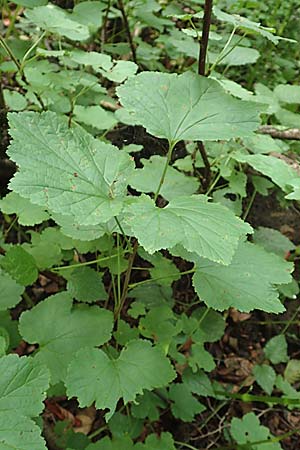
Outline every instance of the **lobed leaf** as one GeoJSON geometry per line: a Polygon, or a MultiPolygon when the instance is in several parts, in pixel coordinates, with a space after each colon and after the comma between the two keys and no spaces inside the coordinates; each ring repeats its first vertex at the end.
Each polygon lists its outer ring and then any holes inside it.
{"type": "Polygon", "coordinates": [[[9,274],[5,272],[0,268],[0,283],[1,287],[0,304],[0,311],[8,309],[13,307],[19,303],[21,299],[21,296],[24,290],[24,287],[15,281],[9,274]]]}
{"type": "Polygon", "coordinates": [[[80,127],[69,129],[67,119],[51,112],[39,113],[26,112],[17,114],[13,113],[9,115],[10,131],[13,140],[8,151],[9,157],[19,165],[19,171],[10,182],[10,187],[16,192],[36,203],[54,212],[76,217],[76,222],[82,225],[93,225],[106,222],[122,210],[122,201],[126,192],[127,183],[126,179],[134,166],[130,156],[111,145],[102,142],[94,138],[80,127]]]}
{"type": "Polygon", "coordinates": [[[141,244],[150,254],[158,250],[173,247],[180,243],[186,250],[194,252],[198,255],[223,264],[229,264],[237,247],[240,237],[252,231],[250,226],[236,217],[230,210],[218,204],[209,203],[207,197],[198,195],[199,196],[181,197],[173,200],[164,208],[158,208],[150,198],[146,196],[136,197],[126,209],[127,214],[126,221],[141,244]]]}
{"type": "Polygon", "coordinates": [[[123,85],[117,88],[117,93],[122,104],[135,124],[143,125],[149,133],[157,137],[164,138],[173,144],[181,140],[209,140],[228,139],[250,135],[259,125],[258,109],[252,103],[239,100],[226,93],[217,81],[188,72],[181,75],[152,72],[144,72],[136,76],[132,77],[123,85]]]}
{"type": "Polygon", "coordinates": [[[293,269],[293,264],[287,262],[278,256],[267,252],[260,247],[249,243],[240,243],[238,248],[232,259],[230,265],[224,266],[205,260],[196,260],[196,271],[193,278],[193,283],[197,293],[205,302],[208,306],[218,310],[223,310],[233,307],[241,311],[247,312],[257,308],[268,312],[279,313],[284,311],[285,309],[279,299],[279,295],[275,285],[289,283],[291,280],[291,273],[293,269]]]}
{"type": "Polygon", "coordinates": [[[95,306],[82,305],[72,308],[72,300],[68,292],[64,292],[51,296],[30,310],[23,313],[20,318],[19,327],[20,333],[27,342],[39,344],[39,349],[35,356],[35,359],[44,363],[50,369],[52,385],[64,379],[66,374],[67,367],[76,351],[81,348],[90,348],[101,345],[109,340],[111,335],[113,324],[113,318],[111,312],[95,306]]]}
{"type": "Polygon", "coordinates": [[[41,429],[29,418],[37,416],[43,409],[43,401],[49,382],[49,373],[45,367],[35,363],[33,359],[25,357],[20,358],[16,355],[7,355],[0,359],[0,449],[30,450],[34,449],[39,450],[46,450],[45,441],[40,436],[41,429]]]}
{"type": "Polygon", "coordinates": [[[101,350],[94,349],[90,351],[83,349],[78,352],[70,364],[66,381],[67,391],[68,397],[77,396],[81,406],[88,406],[95,402],[96,408],[101,409],[109,408],[109,412],[105,415],[107,420],[111,418],[116,408],[118,400],[121,398],[127,403],[135,400],[137,394],[142,394],[144,389],[150,390],[156,388],[162,387],[166,385],[175,378],[175,372],[166,356],[157,348],[153,347],[149,341],[135,340],[129,343],[122,351],[117,359],[110,359],[108,355],[101,350]]]}

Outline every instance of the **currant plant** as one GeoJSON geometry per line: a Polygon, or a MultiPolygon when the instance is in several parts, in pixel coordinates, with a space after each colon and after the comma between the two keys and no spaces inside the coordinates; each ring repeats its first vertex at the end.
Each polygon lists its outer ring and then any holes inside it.
{"type": "MultiPolygon", "coordinates": [[[[175,421],[190,422],[207,410],[207,398],[225,402],[231,398],[298,406],[299,395],[292,385],[299,379],[299,366],[290,359],[283,379],[270,365],[288,362],[285,336],[272,337],[265,346],[263,359],[252,370],[253,380],[268,396],[236,395],[207,376],[217,366],[208,346],[222,338],[226,326],[225,316],[231,307],[245,314],[256,309],[277,314],[285,311],[284,298],[293,298],[299,291],[292,274],[295,265],[284,256],[294,245],[278,232],[264,228],[254,230],[246,220],[256,192],[267,196],[268,190],[277,188],[285,202],[300,200],[300,177],[298,171],[277,155],[288,151],[289,146],[257,132],[265,117],[274,118],[289,126],[298,114],[289,107],[300,102],[298,87],[279,85],[272,91],[257,85],[254,93],[224,76],[218,68],[254,62],[260,54],[245,40],[256,35],[277,44],[281,40],[272,30],[241,16],[228,14],[216,7],[212,11],[216,20],[232,27],[229,35],[212,31],[208,42],[207,75],[196,73],[196,60],[191,67],[179,62],[189,47],[203,53],[201,14],[191,1],[192,14],[184,14],[180,7],[161,6],[159,2],[139,2],[138,7],[121,2],[78,2],[70,12],[41,0],[18,0],[16,4],[26,8],[20,24],[24,32],[39,34],[16,57],[13,40],[1,41],[11,60],[2,62],[1,69],[15,74],[20,92],[3,89],[3,99],[11,111],[8,115],[10,143],[6,154],[18,169],[9,184],[10,193],[0,200],[0,209],[8,227],[1,238],[0,361],[0,449],[46,450],[47,430],[37,418],[43,409],[42,401],[56,397],[75,402],[84,411],[92,406],[97,412],[100,425],[78,444],[71,431],[62,448],[96,450],[172,450],[185,446],[163,426],[156,432],[156,424],[165,412],[175,421]],[[142,25],[162,32],[155,47],[132,35],[130,26],[138,19],[142,25]],[[172,284],[188,280],[194,297],[181,308],[174,298],[172,284]],[[162,64],[150,58],[151,50],[161,55],[162,42],[165,55],[171,58],[179,51],[177,73],[168,73],[162,64]],[[139,132],[161,151],[134,144],[127,145],[121,134],[127,129],[139,132]],[[117,22],[122,17],[126,42],[109,43],[107,21],[117,22]],[[22,340],[28,344],[28,356],[10,355],[22,340]],[[113,129],[121,136],[121,146],[113,145],[108,139],[113,129]],[[36,286],[50,279],[55,286],[41,293],[36,286]],[[247,185],[254,185],[254,197],[247,202],[247,185]],[[186,28],[171,29],[175,19],[187,24],[186,28]],[[97,41],[100,28],[102,35],[100,49],[91,43],[97,41]],[[17,230],[18,241],[9,240],[11,230],[17,230]],[[134,61],[117,58],[129,53],[134,61]],[[283,395],[272,397],[274,388],[283,395]],[[177,157],[181,145],[185,152],[177,157]]],[[[253,412],[241,418],[233,418],[225,438],[237,448],[282,448],[253,412]]]]}

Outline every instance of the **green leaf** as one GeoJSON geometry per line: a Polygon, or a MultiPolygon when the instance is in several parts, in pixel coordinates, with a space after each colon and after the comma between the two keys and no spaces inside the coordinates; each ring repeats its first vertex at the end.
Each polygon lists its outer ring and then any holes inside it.
{"type": "Polygon", "coordinates": [[[18,165],[20,169],[13,179],[10,184],[11,188],[36,203],[54,212],[76,217],[76,222],[82,225],[93,225],[106,222],[122,210],[122,201],[126,192],[127,184],[126,178],[132,170],[133,166],[130,156],[114,147],[96,139],[79,127],[69,130],[67,119],[50,112],[40,114],[28,112],[17,114],[12,112],[9,117],[13,141],[8,151],[10,156],[18,165]]]}
{"type": "Polygon", "coordinates": [[[144,389],[149,390],[165,386],[174,379],[175,373],[168,359],[161,352],[158,348],[153,347],[149,341],[136,340],[130,342],[117,359],[113,360],[108,357],[103,351],[94,349],[90,351],[83,349],[78,352],[70,364],[66,380],[67,392],[69,397],[77,396],[80,406],[90,406],[94,401],[97,409],[109,408],[109,413],[106,414],[107,421],[112,417],[119,399],[123,398],[125,404],[136,399],[137,394],[142,394],[144,389]]]}
{"type": "Polygon", "coordinates": [[[125,320],[120,319],[118,322],[118,326],[117,331],[115,331],[113,335],[119,345],[125,346],[130,341],[138,338],[139,336],[139,332],[137,328],[133,327],[131,327],[129,323],[124,321],[125,320]]]}
{"type": "Polygon", "coordinates": [[[297,128],[299,125],[300,118],[300,114],[295,113],[287,109],[283,108],[280,108],[276,111],[275,115],[278,121],[285,127],[293,128],[293,127],[297,128]]]}
{"type": "Polygon", "coordinates": [[[173,311],[172,310],[169,305],[163,304],[163,305],[151,308],[144,318],[140,319],[139,326],[139,331],[144,337],[151,338],[165,346],[170,344],[174,336],[176,336],[180,330],[178,328],[173,311]]]}
{"type": "Polygon", "coordinates": [[[25,198],[14,192],[11,192],[4,197],[4,198],[0,200],[0,209],[3,213],[8,214],[16,214],[18,217],[18,221],[20,225],[28,226],[32,226],[40,223],[48,219],[49,219],[49,215],[44,209],[37,205],[32,204],[29,200],[25,198]]]}
{"type": "Polygon", "coordinates": [[[279,313],[285,310],[284,306],[281,304],[277,290],[274,285],[289,283],[291,280],[292,265],[276,255],[265,252],[261,247],[248,243],[240,243],[230,265],[224,266],[205,260],[198,260],[196,263],[196,272],[193,278],[193,283],[197,293],[205,302],[208,306],[218,310],[224,310],[230,307],[234,307],[241,311],[247,312],[255,309],[259,309],[269,312],[279,313]]]}
{"type": "Polygon", "coordinates": [[[159,420],[160,414],[159,408],[163,409],[167,407],[166,401],[164,401],[154,392],[145,391],[142,395],[138,395],[135,402],[131,406],[131,412],[134,417],[143,419],[148,418],[152,421],[156,421],[159,420]]]}
{"type": "Polygon", "coordinates": [[[242,419],[234,418],[232,419],[230,432],[233,438],[237,443],[242,445],[245,444],[260,441],[269,440],[271,441],[264,444],[260,444],[251,446],[251,449],[256,450],[281,450],[281,445],[277,442],[272,443],[270,431],[267,427],[260,425],[259,420],[256,415],[252,412],[244,415],[242,419]]]}
{"type": "Polygon", "coordinates": [[[138,252],[139,256],[140,256],[147,261],[151,263],[154,267],[148,269],[152,279],[159,284],[168,286],[173,281],[177,280],[181,277],[179,269],[176,266],[173,261],[169,259],[164,257],[161,253],[157,252],[151,255],[144,251],[141,247],[138,252]]]}
{"type": "Polygon", "coordinates": [[[107,295],[102,280],[101,274],[92,269],[88,267],[83,267],[75,268],[72,272],[68,277],[67,289],[71,296],[75,298],[76,300],[89,303],[98,301],[106,299],[107,295]]]}
{"type": "Polygon", "coordinates": [[[265,356],[274,364],[278,364],[279,363],[288,361],[287,346],[286,338],[283,334],[279,334],[281,335],[275,336],[268,341],[264,349],[265,356]]]}
{"type": "Polygon", "coordinates": [[[205,410],[205,406],[200,403],[193,395],[185,384],[181,383],[172,384],[169,390],[169,397],[172,402],[171,409],[172,413],[175,417],[184,421],[185,422],[192,422],[196,414],[199,414],[205,410]]]}
{"type": "Polygon", "coordinates": [[[109,437],[106,437],[93,444],[90,444],[85,450],[176,450],[175,448],[173,439],[170,433],[162,432],[159,437],[155,434],[148,435],[144,443],[139,442],[134,445],[132,441],[129,437],[125,437],[117,439],[110,440],[109,437]]]}
{"type": "Polygon", "coordinates": [[[284,235],[280,231],[273,229],[265,227],[260,227],[256,229],[253,235],[253,242],[263,247],[266,251],[274,253],[282,257],[285,257],[286,253],[291,250],[295,249],[295,245],[284,235]]]}
{"type": "MultiPolygon", "coordinates": [[[[260,154],[262,153],[269,154],[271,150],[272,152],[281,153],[285,147],[286,144],[282,142],[277,143],[278,139],[275,139],[268,135],[254,134],[253,136],[249,137],[243,139],[243,145],[254,154],[260,154]]],[[[286,151],[289,148],[287,147],[286,151]]]]}
{"type": "Polygon", "coordinates": [[[9,341],[9,350],[13,349],[13,348],[17,347],[21,339],[21,338],[18,332],[18,321],[16,320],[12,320],[11,316],[9,311],[0,311],[0,327],[8,333],[9,341]]]}
{"type": "Polygon", "coordinates": [[[274,92],[281,102],[291,104],[300,104],[300,86],[294,85],[286,85],[280,84],[275,87],[274,92]]]}
{"type": "Polygon", "coordinates": [[[166,138],[172,145],[180,140],[206,140],[229,139],[233,137],[240,137],[249,135],[259,126],[259,121],[256,107],[252,104],[238,100],[225,93],[219,82],[188,72],[181,75],[152,72],[144,72],[134,77],[131,77],[126,83],[117,89],[117,93],[123,106],[125,107],[134,123],[143,125],[149,133],[161,138],[166,138]]]}
{"type": "Polygon", "coordinates": [[[249,155],[233,154],[233,158],[240,162],[247,163],[254,168],[254,169],[271,178],[272,181],[285,191],[289,192],[290,190],[288,187],[292,179],[296,177],[297,173],[292,167],[282,160],[278,158],[268,155],[263,155],[259,154],[253,155],[249,155]]]}
{"type": "Polygon", "coordinates": [[[239,219],[228,209],[218,204],[209,203],[207,197],[198,195],[189,197],[180,197],[171,201],[165,208],[157,208],[154,203],[149,197],[143,196],[133,199],[131,204],[126,209],[127,214],[126,221],[143,247],[151,254],[160,249],[172,248],[179,243],[187,250],[223,264],[229,264],[237,247],[239,238],[252,230],[250,226],[239,219]]]}
{"type": "Polygon", "coordinates": [[[101,74],[106,78],[113,82],[120,83],[124,81],[128,78],[134,76],[138,69],[138,66],[134,63],[130,61],[119,60],[121,61],[117,61],[115,65],[109,70],[100,70],[101,74]]]}
{"type": "Polygon", "coordinates": [[[22,244],[23,249],[24,249],[33,257],[38,268],[42,270],[49,268],[55,265],[59,264],[62,258],[62,248],[59,241],[59,231],[52,228],[47,228],[41,233],[31,232],[32,244],[26,243],[22,244]]]}
{"type": "Polygon", "coordinates": [[[207,397],[208,396],[214,396],[214,391],[212,387],[211,382],[207,375],[201,371],[196,372],[198,373],[194,373],[189,368],[184,371],[183,376],[183,381],[190,391],[201,396],[207,397]]]}
{"type": "Polygon", "coordinates": [[[288,362],[284,372],[284,377],[289,383],[293,384],[298,381],[300,380],[300,360],[292,359],[291,358],[288,362]]]}
{"type": "Polygon", "coordinates": [[[111,439],[107,436],[94,443],[91,444],[85,449],[88,450],[135,450],[134,447],[133,443],[129,436],[124,437],[110,440],[111,439]]]}
{"type": "Polygon", "coordinates": [[[92,51],[93,52],[87,52],[75,49],[70,52],[69,57],[72,61],[85,66],[91,66],[96,72],[99,68],[103,68],[109,70],[113,64],[110,56],[105,54],[92,51]]]}
{"type": "Polygon", "coordinates": [[[51,383],[54,384],[65,378],[67,368],[75,352],[81,348],[85,348],[85,352],[89,353],[90,349],[95,346],[101,345],[110,339],[113,323],[111,312],[100,308],[96,306],[90,306],[82,305],[72,308],[72,299],[68,293],[64,292],[51,296],[30,310],[25,312],[21,315],[19,329],[22,336],[28,343],[39,343],[39,349],[35,356],[35,359],[42,362],[49,367],[51,374],[51,383]]]}
{"type": "Polygon", "coordinates": [[[240,46],[230,45],[226,51],[226,55],[220,59],[220,55],[216,53],[210,52],[208,54],[211,62],[214,63],[219,61],[217,65],[240,66],[240,65],[251,64],[255,63],[259,59],[260,53],[256,49],[240,46]]]}
{"type": "Polygon", "coordinates": [[[24,287],[17,283],[10,275],[5,272],[0,268],[0,282],[1,290],[0,311],[2,311],[11,308],[18,304],[21,300],[21,296],[24,290],[24,287]]]}
{"type": "Polygon", "coordinates": [[[145,441],[145,444],[137,443],[135,447],[135,450],[176,450],[175,447],[173,438],[171,434],[166,432],[162,432],[160,436],[155,435],[157,434],[152,434],[147,437],[145,441]]]}
{"type": "Polygon", "coordinates": [[[107,233],[113,232],[117,226],[116,221],[112,220],[105,224],[86,225],[82,225],[78,224],[75,217],[70,215],[56,214],[52,214],[53,219],[61,228],[62,233],[67,236],[77,240],[86,241],[91,241],[103,236],[107,233]]]}
{"type": "Polygon", "coordinates": [[[47,31],[63,36],[75,41],[83,41],[88,39],[90,34],[88,27],[77,22],[73,18],[71,14],[60,8],[51,4],[44,6],[40,6],[30,10],[25,10],[25,16],[40,28],[47,31]]]}
{"type": "Polygon", "coordinates": [[[17,245],[15,245],[8,249],[4,257],[0,261],[0,265],[17,283],[21,285],[26,286],[30,285],[34,283],[38,276],[38,271],[33,257],[21,247],[17,245]]]}
{"type": "MultiPolygon", "coordinates": [[[[250,33],[258,34],[266,38],[272,42],[272,43],[277,44],[281,40],[287,40],[279,36],[274,35],[275,29],[262,26],[260,23],[253,22],[245,17],[235,14],[230,15],[230,14],[224,12],[215,6],[213,8],[213,12],[217,19],[234,25],[234,27],[243,29],[250,33]]],[[[288,40],[292,42],[294,40],[288,40]]]]}
{"type": "Polygon", "coordinates": [[[299,292],[299,283],[293,278],[290,283],[278,286],[279,292],[286,297],[290,299],[294,299],[298,298],[296,297],[299,292]]]}
{"type": "Polygon", "coordinates": [[[84,107],[80,105],[76,105],[74,109],[74,118],[79,122],[84,124],[95,128],[99,130],[107,130],[111,128],[117,124],[117,121],[112,113],[107,111],[100,106],[97,105],[84,107]]]}
{"type": "Polygon", "coordinates": [[[17,415],[18,414],[29,417],[34,417],[38,415],[43,408],[42,402],[45,396],[45,391],[47,390],[49,382],[49,374],[47,370],[44,366],[36,364],[31,358],[24,357],[20,358],[16,355],[8,355],[0,358],[0,412],[12,412],[17,415]]]}
{"type": "Polygon", "coordinates": [[[9,109],[13,111],[19,111],[24,110],[27,106],[27,101],[25,97],[18,92],[16,91],[12,91],[4,88],[3,92],[4,100],[9,109]]]}
{"type": "Polygon", "coordinates": [[[45,441],[41,436],[41,428],[33,421],[21,415],[15,415],[12,411],[8,414],[5,412],[0,412],[0,446],[1,450],[32,450],[30,449],[39,450],[45,450],[47,449],[45,441]]]}
{"type": "Polygon", "coordinates": [[[276,374],[274,370],[271,366],[264,364],[260,365],[255,365],[253,369],[253,373],[256,381],[263,390],[270,396],[273,390],[276,378],[276,374]]]}
{"type": "Polygon", "coordinates": [[[16,0],[14,3],[18,5],[25,6],[25,7],[34,8],[34,7],[46,5],[48,2],[48,0],[16,0]]]}
{"type": "MultiPolygon", "coordinates": [[[[286,380],[280,375],[277,375],[276,382],[276,388],[283,392],[283,393],[288,399],[292,399],[299,400],[299,404],[300,402],[300,393],[286,380]]],[[[289,405],[290,408],[292,408],[292,405],[289,405]]]]}
{"type": "Polygon", "coordinates": [[[299,176],[298,178],[292,179],[290,182],[290,186],[293,188],[294,192],[292,192],[286,196],[287,199],[296,200],[300,200],[300,181],[299,176]]]}
{"type": "Polygon", "coordinates": [[[188,366],[195,372],[202,369],[207,372],[211,372],[215,368],[216,364],[215,364],[213,356],[206,350],[203,343],[196,342],[192,344],[190,353],[187,358],[188,366]]]}
{"type": "Polygon", "coordinates": [[[32,450],[30,449],[42,450],[46,449],[45,443],[40,434],[41,430],[30,418],[37,416],[43,409],[43,401],[49,382],[49,373],[45,367],[38,365],[30,358],[24,357],[20,358],[16,355],[8,355],[0,358],[0,445],[1,449],[32,450]]]}
{"type": "Polygon", "coordinates": [[[166,304],[170,306],[174,306],[174,301],[172,298],[172,289],[170,285],[159,285],[154,282],[152,283],[143,284],[137,286],[130,291],[130,297],[135,298],[136,301],[132,303],[128,312],[131,317],[137,318],[141,315],[146,315],[146,309],[150,309],[166,304]]]}
{"type": "Polygon", "coordinates": [[[123,414],[117,410],[113,415],[108,424],[110,432],[113,438],[117,438],[116,439],[128,436],[132,439],[138,438],[143,430],[143,421],[139,420],[131,415],[123,414]]]}
{"type": "MultiPolygon", "coordinates": [[[[135,170],[129,178],[128,183],[136,190],[141,192],[148,193],[152,192],[155,193],[157,189],[164,170],[167,158],[157,155],[153,155],[149,160],[141,158],[144,168],[135,170]]],[[[175,199],[180,196],[186,196],[194,194],[197,190],[199,186],[199,183],[195,177],[187,176],[170,166],[168,166],[163,185],[160,190],[160,194],[169,201],[175,199]]]]}
{"type": "Polygon", "coordinates": [[[94,33],[101,27],[102,23],[103,9],[107,8],[105,4],[99,1],[89,0],[87,1],[83,1],[74,5],[72,19],[75,20],[81,24],[89,27],[90,33],[94,33]]]}

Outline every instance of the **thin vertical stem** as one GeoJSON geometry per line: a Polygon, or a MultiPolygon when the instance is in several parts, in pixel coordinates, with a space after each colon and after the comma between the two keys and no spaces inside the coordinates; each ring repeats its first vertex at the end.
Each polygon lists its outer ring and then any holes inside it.
{"type": "Polygon", "coordinates": [[[3,48],[9,56],[16,66],[22,77],[22,71],[20,62],[18,60],[11,49],[10,48],[3,37],[0,34],[0,43],[3,48]]]}
{"type": "Polygon", "coordinates": [[[208,42],[210,26],[211,22],[211,16],[213,0],[205,0],[204,12],[203,23],[202,35],[201,37],[199,53],[198,70],[198,74],[201,75],[205,76],[205,67],[207,51],[208,42]]]}
{"type": "Polygon", "coordinates": [[[242,217],[243,220],[247,220],[246,219],[250,211],[256,196],[257,192],[257,191],[258,190],[254,189],[250,199],[247,207],[242,217]]]}
{"type": "Polygon", "coordinates": [[[175,145],[175,143],[169,143],[169,147],[168,151],[167,158],[163,172],[157,189],[154,196],[154,201],[156,201],[159,194],[161,188],[164,182],[166,174],[171,158],[173,149],[175,145]]]}
{"type": "Polygon", "coordinates": [[[202,141],[198,141],[197,144],[198,148],[200,153],[205,167],[204,172],[204,178],[202,181],[202,186],[206,191],[209,186],[211,179],[211,169],[207,154],[203,143],[202,141]]]}
{"type": "Polygon", "coordinates": [[[136,52],[131,33],[127,17],[124,6],[123,1],[124,0],[118,0],[119,9],[120,9],[122,16],[124,25],[128,40],[131,49],[132,57],[133,61],[137,64],[136,52]]]}
{"type": "Polygon", "coordinates": [[[128,263],[128,267],[126,272],[124,281],[123,286],[122,295],[121,297],[119,306],[115,314],[115,320],[117,320],[124,305],[125,301],[126,300],[129,287],[129,283],[132,270],[134,261],[137,253],[138,247],[138,242],[136,239],[133,246],[133,250],[129,257],[128,263]]]}
{"type": "Polygon", "coordinates": [[[104,18],[103,21],[103,23],[101,31],[101,52],[103,51],[103,47],[106,41],[106,30],[108,18],[109,13],[111,5],[111,0],[108,0],[104,18]]]}
{"type": "Polygon", "coordinates": [[[2,86],[1,81],[0,83],[0,159],[4,158],[5,157],[6,149],[6,143],[7,145],[6,139],[8,127],[7,112],[2,86]]]}
{"type": "MultiPolygon", "coordinates": [[[[212,10],[213,0],[205,0],[204,13],[202,34],[201,36],[199,52],[198,71],[199,75],[205,76],[205,67],[207,51],[208,42],[210,26],[211,22],[211,14],[212,10]]],[[[202,141],[198,141],[197,145],[203,161],[205,167],[204,176],[204,180],[202,180],[202,186],[205,191],[209,186],[211,178],[211,169],[207,154],[204,145],[202,141]]]]}

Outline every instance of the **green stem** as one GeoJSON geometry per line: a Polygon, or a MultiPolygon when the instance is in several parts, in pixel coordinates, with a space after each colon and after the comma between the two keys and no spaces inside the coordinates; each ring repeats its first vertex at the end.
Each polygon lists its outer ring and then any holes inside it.
{"type": "Polygon", "coordinates": [[[126,242],[128,248],[129,250],[131,246],[129,241],[121,224],[118,218],[116,217],[118,216],[114,216],[114,218],[126,242]]]}
{"type": "Polygon", "coordinates": [[[243,220],[247,220],[246,219],[250,211],[252,206],[255,199],[255,198],[257,191],[258,190],[254,189],[250,199],[247,207],[242,217],[243,220]]]}
{"type": "Polygon", "coordinates": [[[20,64],[20,70],[22,74],[23,72],[23,70],[28,57],[32,51],[36,48],[39,43],[43,38],[45,36],[46,32],[43,32],[41,35],[32,45],[26,52],[24,55],[20,64]]]}
{"type": "Polygon", "coordinates": [[[34,303],[29,295],[25,292],[22,295],[22,296],[26,303],[29,308],[32,308],[34,305],[34,303]]]}
{"type": "Polygon", "coordinates": [[[129,258],[128,265],[123,285],[123,289],[121,298],[118,309],[117,308],[115,319],[118,319],[119,316],[124,304],[127,297],[127,295],[129,287],[129,283],[131,274],[133,267],[133,265],[138,248],[138,241],[136,240],[133,247],[133,250],[129,258]]]}
{"type": "Polygon", "coordinates": [[[287,323],[283,329],[280,334],[285,334],[290,326],[293,322],[297,316],[299,312],[300,308],[300,304],[294,313],[290,320],[287,321],[287,323]]]}
{"type": "Polygon", "coordinates": [[[207,197],[210,194],[220,179],[221,177],[221,173],[219,172],[212,183],[211,184],[209,188],[206,193],[207,197]]]}
{"type": "Polygon", "coordinates": [[[173,143],[169,142],[169,147],[167,155],[167,159],[165,165],[159,184],[154,196],[154,201],[156,201],[158,197],[159,193],[164,182],[168,167],[172,156],[172,152],[176,144],[175,142],[173,143]]]}
{"type": "Polygon", "coordinates": [[[62,270],[69,270],[77,267],[86,266],[109,260],[118,256],[117,254],[109,256],[101,258],[100,258],[90,261],[69,265],[57,267],[54,267],[50,270],[53,271],[58,272],[62,270]]]}
{"type": "Polygon", "coordinates": [[[18,60],[11,49],[10,48],[3,37],[2,37],[0,33],[0,44],[17,67],[17,68],[21,75],[22,75],[21,66],[20,62],[18,60]]]}
{"type": "MultiPolygon", "coordinates": [[[[300,433],[300,429],[295,429],[278,436],[274,436],[268,439],[257,441],[250,442],[245,444],[239,444],[238,447],[240,450],[244,449],[245,450],[249,450],[249,444],[253,449],[255,445],[256,446],[261,446],[262,444],[269,443],[269,444],[279,442],[293,435],[293,434],[300,433]]],[[[227,446],[219,447],[215,450],[234,450],[238,449],[236,444],[232,444],[227,446]]]]}
{"type": "Polygon", "coordinates": [[[116,304],[115,311],[118,311],[120,307],[121,299],[121,279],[120,266],[121,268],[120,259],[120,236],[118,232],[117,237],[117,270],[118,268],[117,275],[117,300],[116,304]]]}
{"type": "Polygon", "coordinates": [[[10,35],[13,29],[17,18],[19,13],[22,9],[22,6],[18,6],[15,11],[15,14],[11,15],[10,20],[10,22],[5,34],[5,38],[7,39],[10,35]]]}
{"type": "MultiPolygon", "coordinates": [[[[154,283],[159,280],[172,278],[175,276],[173,275],[167,275],[169,276],[165,276],[151,279],[143,280],[143,281],[127,285],[130,290],[137,286],[144,284],[150,283],[154,283]]],[[[188,274],[194,273],[196,269],[194,268],[183,272],[180,272],[180,276],[188,274]]],[[[147,269],[148,268],[144,269],[147,270],[147,269]]]]}
{"type": "Polygon", "coordinates": [[[246,403],[249,402],[256,402],[276,404],[287,406],[292,405],[300,405],[300,399],[283,397],[264,396],[254,395],[246,393],[244,394],[232,393],[224,391],[215,391],[215,394],[229,398],[240,400],[246,403]]]}
{"type": "Polygon", "coordinates": [[[174,441],[174,442],[176,445],[180,445],[182,447],[189,448],[187,449],[194,450],[198,450],[197,448],[187,443],[182,442],[178,441],[174,441]]]}
{"type": "Polygon", "coordinates": [[[90,434],[88,436],[89,439],[92,439],[97,436],[102,432],[106,430],[107,430],[108,425],[107,427],[107,425],[105,425],[100,428],[96,430],[90,434]]]}
{"type": "Polygon", "coordinates": [[[213,64],[209,70],[209,73],[211,73],[218,64],[232,52],[244,38],[245,36],[246,38],[247,33],[245,32],[227,52],[226,51],[231,42],[235,32],[236,32],[237,28],[238,27],[234,27],[230,36],[224,47],[220,53],[216,60],[213,64]]]}
{"type": "MultiPolygon", "coordinates": [[[[237,28],[235,25],[225,45],[217,57],[215,62],[212,65],[209,70],[209,73],[211,73],[221,60],[225,58],[229,53],[226,54],[227,49],[229,46],[232,40],[237,28]]],[[[230,51],[232,51],[231,49],[230,51]]]]}

